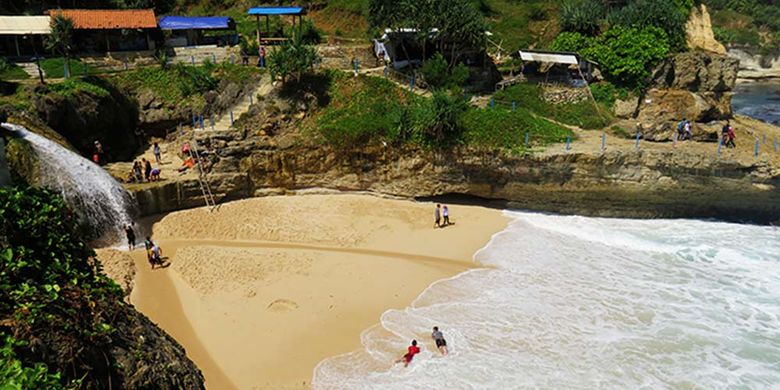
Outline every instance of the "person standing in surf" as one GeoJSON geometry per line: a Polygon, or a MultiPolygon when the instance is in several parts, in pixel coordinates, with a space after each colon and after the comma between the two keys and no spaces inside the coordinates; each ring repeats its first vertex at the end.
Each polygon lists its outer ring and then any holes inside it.
{"type": "Polygon", "coordinates": [[[444,338],[442,333],[437,326],[433,327],[432,337],[435,342],[437,348],[443,356],[448,354],[447,344],[444,338]]]}
{"type": "Polygon", "coordinates": [[[420,348],[416,346],[418,345],[416,340],[412,340],[411,344],[408,348],[408,351],[402,358],[395,361],[396,365],[398,363],[404,362],[404,367],[408,366],[412,360],[414,356],[420,352],[420,348]]]}
{"type": "Polygon", "coordinates": [[[133,250],[135,246],[136,237],[133,229],[131,225],[127,225],[125,229],[126,235],[127,237],[129,250],[133,250]]]}

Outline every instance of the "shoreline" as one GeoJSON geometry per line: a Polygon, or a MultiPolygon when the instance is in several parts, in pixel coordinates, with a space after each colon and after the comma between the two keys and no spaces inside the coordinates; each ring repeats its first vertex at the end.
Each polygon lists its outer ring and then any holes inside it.
{"type": "Polygon", "coordinates": [[[131,301],[186,348],[188,356],[203,370],[208,388],[309,388],[316,365],[325,359],[362,348],[360,334],[377,324],[384,311],[408,307],[423,292],[437,281],[453,277],[478,266],[473,257],[510,221],[500,211],[472,206],[452,206],[455,225],[441,230],[431,229],[433,204],[380,198],[363,195],[309,195],[307,196],[256,198],[226,203],[208,227],[180,228],[210,214],[200,209],[177,212],[162,217],[154,226],[155,236],[171,263],[171,267],[151,272],[142,251],[132,252],[138,271],[131,301]],[[311,212],[317,212],[320,221],[312,222],[304,219],[311,212]],[[301,215],[311,229],[298,229],[301,215]],[[248,214],[261,215],[264,221],[257,222],[248,214]],[[206,236],[220,231],[214,240],[206,236]]]}

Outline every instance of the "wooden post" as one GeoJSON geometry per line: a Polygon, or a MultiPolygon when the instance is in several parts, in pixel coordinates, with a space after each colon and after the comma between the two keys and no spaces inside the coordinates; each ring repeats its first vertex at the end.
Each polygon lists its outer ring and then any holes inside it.
{"type": "Polygon", "coordinates": [[[265,16],[266,20],[266,32],[267,36],[270,36],[270,26],[269,15],[267,15],[265,16]]]}
{"type": "Polygon", "coordinates": [[[17,55],[19,57],[21,57],[19,45],[18,40],[18,36],[16,35],[14,35],[14,39],[17,55]]]}

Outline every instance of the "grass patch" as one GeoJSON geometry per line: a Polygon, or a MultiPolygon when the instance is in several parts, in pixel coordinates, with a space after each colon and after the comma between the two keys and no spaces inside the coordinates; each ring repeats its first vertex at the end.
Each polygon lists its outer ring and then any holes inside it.
{"type": "Polygon", "coordinates": [[[157,96],[168,103],[177,104],[196,94],[201,94],[216,87],[218,80],[211,74],[216,65],[191,66],[182,64],[177,64],[168,68],[156,67],[146,67],[120,73],[115,76],[118,84],[122,87],[134,90],[149,89],[157,96]]]}
{"type": "MultiPolygon", "coordinates": [[[[47,58],[40,61],[41,68],[44,70],[46,78],[64,78],[64,58],[60,57],[58,58],[47,58]]],[[[92,68],[86,64],[76,59],[70,59],[69,63],[70,65],[70,72],[71,76],[82,76],[96,73],[96,69],[92,68]]]]}
{"type": "Polygon", "coordinates": [[[48,84],[48,89],[52,92],[64,97],[71,97],[80,93],[86,93],[98,97],[106,97],[110,95],[109,91],[98,84],[100,84],[98,80],[90,77],[84,78],[77,78],[73,77],[59,83],[48,84]]]}
{"type": "Polygon", "coordinates": [[[523,108],[532,113],[563,123],[587,129],[596,129],[608,126],[612,121],[605,106],[597,108],[591,100],[570,104],[550,104],[542,99],[543,87],[533,84],[521,83],[509,87],[495,94],[496,101],[500,101],[504,104],[510,104],[515,101],[518,108],[523,108]]]}
{"type": "Polygon", "coordinates": [[[0,80],[17,80],[26,79],[30,77],[22,68],[17,65],[13,63],[8,62],[1,58],[0,59],[0,80]]]}
{"type": "Polygon", "coordinates": [[[468,145],[485,148],[499,148],[516,149],[525,147],[525,137],[527,132],[530,145],[545,145],[553,143],[564,142],[566,138],[575,136],[571,130],[541,118],[536,117],[523,108],[515,111],[499,109],[481,109],[472,107],[461,116],[460,123],[464,130],[464,142],[468,145]]]}
{"type": "Polygon", "coordinates": [[[0,106],[6,105],[21,110],[26,110],[31,108],[32,106],[30,98],[29,90],[22,85],[18,83],[0,82],[0,106]]]}

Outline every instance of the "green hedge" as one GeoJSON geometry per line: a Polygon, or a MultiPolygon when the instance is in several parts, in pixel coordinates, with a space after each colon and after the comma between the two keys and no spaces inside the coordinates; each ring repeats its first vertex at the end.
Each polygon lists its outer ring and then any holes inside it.
{"type": "Polygon", "coordinates": [[[516,102],[518,108],[522,108],[540,116],[552,119],[556,121],[586,129],[598,129],[608,126],[612,121],[607,109],[601,106],[597,108],[591,99],[582,102],[571,104],[550,104],[542,99],[543,87],[533,84],[521,83],[509,87],[495,94],[495,99],[503,104],[502,109],[507,109],[512,102],[516,102]]]}

